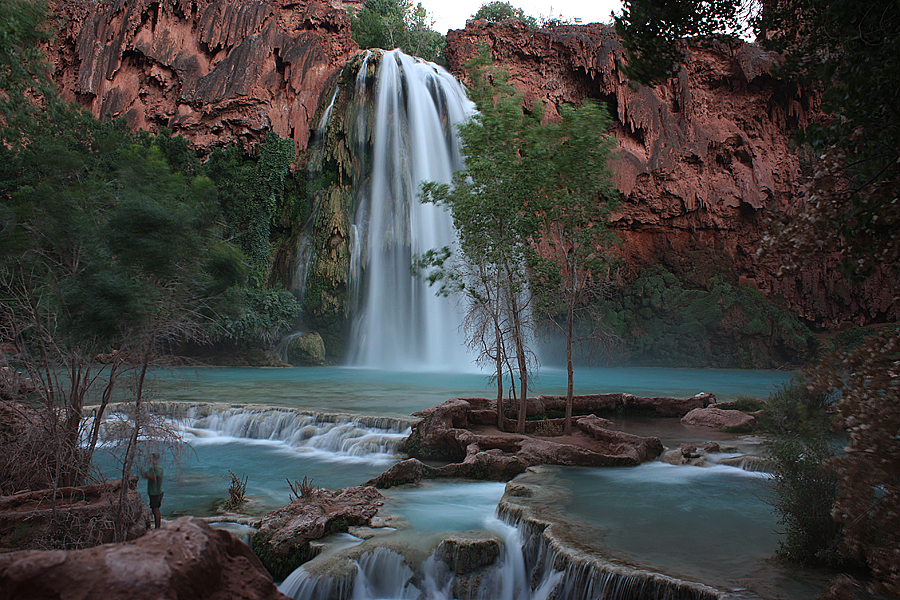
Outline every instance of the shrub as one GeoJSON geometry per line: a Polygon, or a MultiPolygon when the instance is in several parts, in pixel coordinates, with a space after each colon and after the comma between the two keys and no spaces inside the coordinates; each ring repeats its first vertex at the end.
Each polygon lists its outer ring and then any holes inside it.
{"type": "Polygon", "coordinates": [[[837,477],[823,468],[825,462],[835,455],[830,441],[829,418],[830,397],[826,394],[810,392],[801,381],[793,381],[771,396],[761,422],[769,437],[766,442],[767,453],[773,464],[774,490],[772,505],[785,529],[777,554],[786,561],[803,565],[822,565],[834,567],[845,563],[839,552],[842,535],[842,526],[830,516],[838,492],[837,477]]]}

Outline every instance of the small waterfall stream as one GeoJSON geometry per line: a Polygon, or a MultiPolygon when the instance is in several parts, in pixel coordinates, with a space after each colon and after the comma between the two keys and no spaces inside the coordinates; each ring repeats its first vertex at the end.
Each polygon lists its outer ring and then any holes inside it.
{"type": "Polygon", "coordinates": [[[483,526],[502,542],[500,555],[489,566],[467,573],[459,573],[438,549],[419,564],[414,564],[400,551],[383,547],[374,548],[350,560],[350,569],[340,569],[342,576],[313,576],[302,566],[279,585],[279,590],[295,600],[543,600],[556,599],[577,600],[706,600],[730,598],[753,598],[753,594],[743,596],[637,569],[606,563],[572,550],[555,546],[544,537],[544,527],[531,522],[489,518],[483,526]]]}
{"type": "MultiPolygon", "coordinates": [[[[219,441],[225,439],[266,441],[279,444],[298,452],[318,456],[327,460],[356,461],[383,464],[396,460],[399,454],[399,445],[409,435],[411,420],[383,417],[366,417],[354,415],[320,413],[272,407],[227,406],[206,404],[186,405],[170,404],[162,413],[167,415],[173,429],[180,430],[186,442],[193,445],[219,441]]],[[[128,415],[110,410],[101,429],[101,439],[115,439],[116,423],[128,420],[128,415]]]]}

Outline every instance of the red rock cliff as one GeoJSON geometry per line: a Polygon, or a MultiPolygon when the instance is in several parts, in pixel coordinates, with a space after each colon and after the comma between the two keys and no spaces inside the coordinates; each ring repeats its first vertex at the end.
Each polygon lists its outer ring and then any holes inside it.
{"type": "Polygon", "coordinates": [[[616,65],[624,59],[622,46],[611,27],[598,24],[560,27],[531,32],[518,20],[500,22],[470,21],[465,30],[449,31],[447,55],[453,74],[466,78],[465,64],[483,44],[510,74],[510,82],[524,94],[526,103],[545,100],[551,119],[559,104],[593,98],[606,103],[614,120],[619,154],[614,163],[615,182],[626,201],[616,217],[616,226],[626,241],[624,248],[630,265],[659,260],[690,275],[695,250],[712,249],[731,259],[744,284],[753,285],[772,298],[784,298],[797,313],[811,321],[830,327],[851,323],[860,324],[899,316],[891,298],[891,281],[884,272],[852,287],[836,270],[831,257],[821,257],[797,276],[776,278],[777,257],[762,263],[755,252],[765,231],[764,218],[768,211],[795,213],[802,203],[801,162],[790,146],[795,131],[816,116],[816,99],[794,84],[770,76],[769,69],[777,57],[749,44],[692,49],[680,76],[654,88],[631,86],[616,65]]]}
{"type": "Polygon", "coordinates": [[[221,0],[117,0],[101,3],[90,0],[57,0],[52,7],[64,24],[50,53],[64,97],[82,104],[98,117],[109,115],[125,117],[132,127],[153,131],[166,127],[190,140],[201,151],[239,139],[243,145],[252,144],[270,130],[294,140],[299,150],[306,147],[310,125],[326,80],[359,50],[351,38],[348,14],[323,1],[221,0]]]}
{"type": "MultiPolygon", "coordinates": [[[[764,263],[756,258],[756,248],[765,232],[764,217],[771,210],[793,214],[802,205],[801,162],[790,146],[793,133],[815,115],[815,100],[795,85],[773,77],[767,72],[775,57],[747,44],[693,50],[681,75],[655,88],[632,87],[616,67],[624,52],[612,29],[596,24],[529,31],[522,23],[477,21],[447,35],[447,57],[455,75],[465,78],[464,64],[484,43],[511,74],[511,82],[525,93],[526,101],[547,100],[550,118],[559,104],[593,97],[607,103],[613,116],[620,153],[614,164],[616,183],[626,200],[616,219],[629,264],[657,261],[703,281],[694,251],[711,249],[731,261],[745,284],[755,286],[772,298],[783,298],[794,312],[826,327],[898,319],[890,290],[896,284],[883,272],[854,287],[839,275],[830,257],[821,257],[797,276],[775,278],[778,256],[764,263]]],[[[320,94],[329,78],[359,49],[351,37],[347,13],[320,0],[115,0],[101,4],[88,0],[55,0],[62,31],[49,51],[63,95],[89,108],[96,116],[124,116],[133,127],[156,131],[165,126],[182,135],[203,152],[236,139],[250,146],[271,130],[305,148],[320,94]]]]}

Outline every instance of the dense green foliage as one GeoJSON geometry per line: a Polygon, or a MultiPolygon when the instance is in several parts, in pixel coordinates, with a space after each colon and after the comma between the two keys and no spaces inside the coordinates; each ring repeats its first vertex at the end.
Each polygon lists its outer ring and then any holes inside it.
{"type": "Polygon", "coordinates": [[[47,102],[55,102],[55,96],[51,92],[53,87],[48,76],[48,66],[39,47],[51,37],[51,31],[45,19],[47,9],[45,0],[4,0],[0,5],[0,111],[6,120],[5,126],[17,127],[26,122],[37,109],[29,99],[45,97],[47,102]]]}
{"type": "Polygon", "coordinates": [[[300,304],[293,294],[285,290],[251,288],[236,291],[240,296],[237,303],[242,309],[235,316],[225,316],[220,325],[222,330],[217,330],[217,337],[230,339],[246,344],[269,346],[279,340],[291,327],[300,314],[301,308],[300,304]]]}
{"type": "Polygon", "coordinates": [[[388,50],[398,48],[407,54],[420,57],[440,64],[444,64],[443,51],[445,43],[444,35],[431,29],[433,22],[421,3],[414,6],[410,0],[366,0],[361,9],[351,16],[352,37],[362,49],[377,48],[388,50]]]}
{"type": "Polygon", "coordinates": [[[769,397],[761,423],[767,434],[766,450],[774,466],[774,481],[775,489],[772,503],[784,528],[784,538],[779,544],[779,555],[797,564],[839,566],[844,562],[839,553],[839,548],[842,537],[840,524],[831,517],[831,509],[838,492],[838,480],[834,473],[826,472],[822,467],[823,462],[836,455],[831,443],[829,408],[834,404],[827,394],[809,392],[803,382],[793,382],[769,397]]]}
{"type": "Polygon", "coordinates": [[[630,79],[646,85],[657,83],[677,75],[685,55],[682,45],[684,38],[701,38],[700,42],[715,39],[724,39],[743,33],[747,27],[746,20],[753,16],[747,13],[755,7],[753,3],[746,4],[735,0],[683,0],[675,2],[663,0],[624,0],[622,13],[614,18],[617,33],[621,36],[628,58],[627,63],[619,66],[630,79]]]}
{"type": "MultiPolygon", "coordinates": [[[[219,191],[218,197],[230,237],[248,258],[251,270],[250,281],[253,286],[260,287],[264,285],[270,264],[272,227],[280,206],[286,206],[286,182],[288,178],[290,165],[295,156],[293,142],[270,133],[264,143],[260,145],[259,154],[257,160],[246,160],[235,143],[214,152],[202,169],[215,183],[219,191]]],[[[296,216],[289,211],[288,218],[296,216]]]]}
{"type": "Polygon", "coordinates": [[[654,265],[645,270],[636,278],[600,301],[605,323],[624,340],[623,357],[628,363],[662,366],[687,366],[703,364],[724,368],[757,368],[762,365],[771,368],[801,363],[812,355],[819,342],[811,331],[786,310],[770,302],[756,289],[736,285],[724,272],[712,275],[702,285],[681,280],[662,265],[654,265]]]}
{"type": "Polygon", "coordinates": [[[482,4],[476,12],[470,17],[475,20],[484,19],[494,22],[499,22],[510,18],[517,19],[525,23],[532,29],[537,28],[537,20],[533,17],[525,14],[523,9],[513,6],[509,2],[498,0],[493,1],[482,4]]]}

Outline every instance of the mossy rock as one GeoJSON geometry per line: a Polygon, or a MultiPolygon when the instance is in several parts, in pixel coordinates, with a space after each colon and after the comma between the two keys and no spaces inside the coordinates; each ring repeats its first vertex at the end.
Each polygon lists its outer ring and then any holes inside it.
{"type": "Polygon", "coordinates": [[[319,366],[325,364],[326,352],[324,342],[320,334],[316,332],[310,332],[296,337],[289,342],[287,346],[286,353],[287,362],[293,365],[306,366],[319,366]]]}
{"type": "Polygon", "coordinates": [[[272,551],[269,542],[271,536],[264,536],[257,534],[251,538],[251,546],[253,551],[276,582],[287,578],[290,574],[304,563],[314,558],[317,553],[311,546],[294,546],[292,551],[285,554],[279,554],[272,551]]]}

